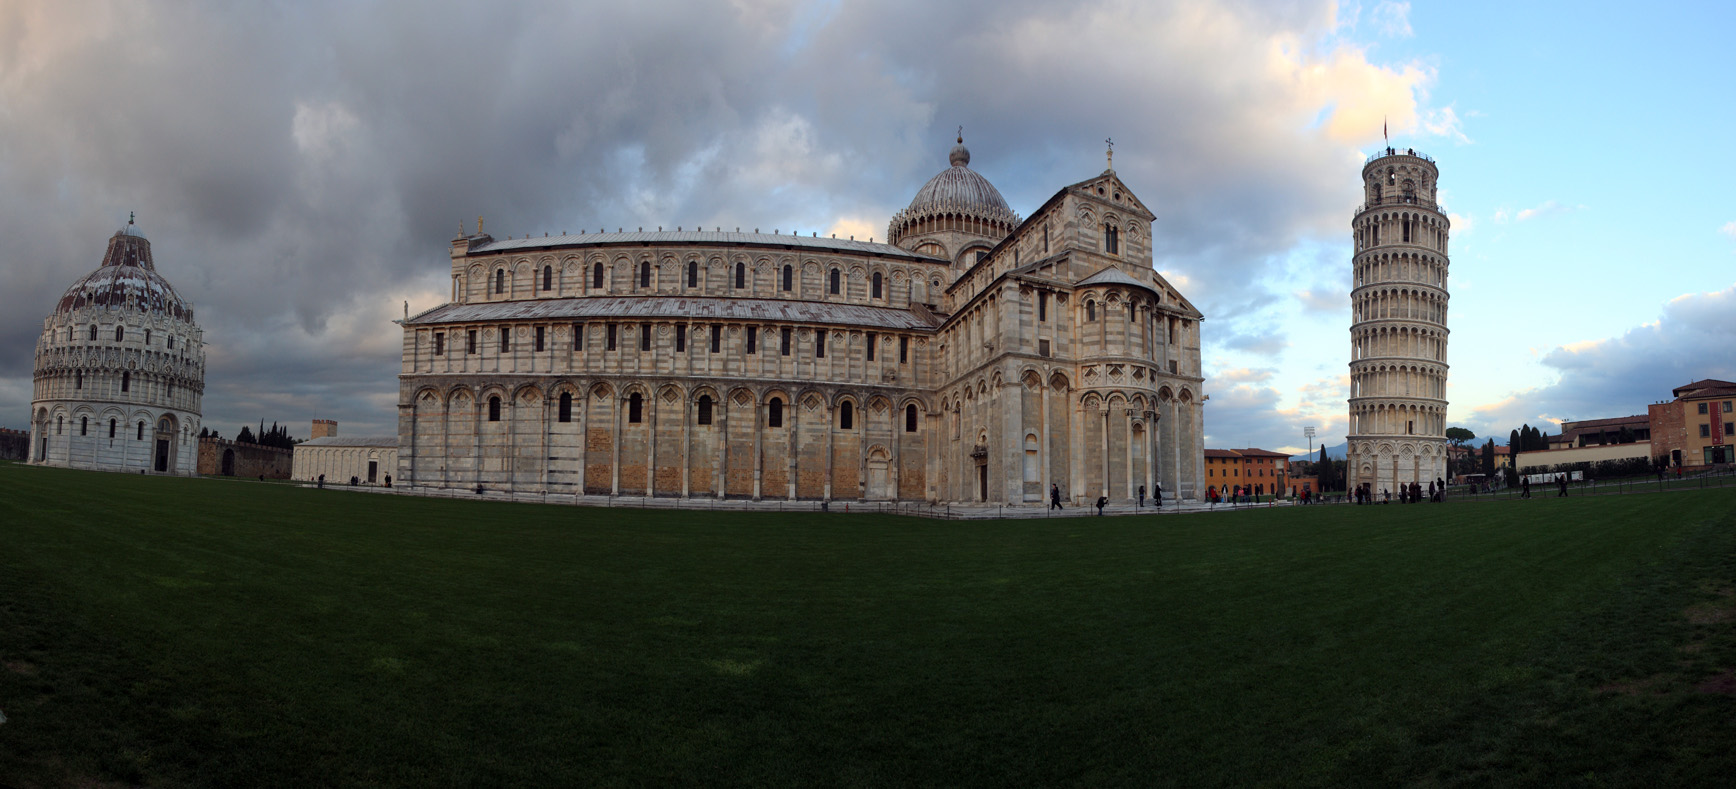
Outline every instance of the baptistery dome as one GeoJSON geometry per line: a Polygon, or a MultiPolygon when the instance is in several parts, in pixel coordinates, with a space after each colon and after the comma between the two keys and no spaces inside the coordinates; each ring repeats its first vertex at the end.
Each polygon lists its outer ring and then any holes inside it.
{"type": "Polygon", "coordinates": [[[88,469],[190,475],[197,469],[194,436],[199,429],[204,367],[202,332],[194,322],[193,310],[155,269],[149,241],[131,221],[111,236],[100,266],[68,287],[45,320],[36,351],[32,413],[31,463],[88,469]]]}
{"type": "Polygon", "coordinates": [[[984,176],[969,168],[970,154],[960,136],[948,155],[949,167],[934,176],[921,188],[908,206],[893,217],[889,229],[889,239],[893,244],[928,255],[950,259],[964,267],[975,261],[966,252],[972,250],[985,252],[1014,229],[1020,220],[996,188],[984,176]]]}
{"type": "Polygon", "coordinates": [[[163,313],[185,321],[193,321],[193,311],[168,282],[156,272],[149,242],[135,224],[129,222],[110,237],[107,250],[99,267],[73,283],[58,302],[54,312],[65,313],[86,307],[130,307],[148,312],[163,313]]]}

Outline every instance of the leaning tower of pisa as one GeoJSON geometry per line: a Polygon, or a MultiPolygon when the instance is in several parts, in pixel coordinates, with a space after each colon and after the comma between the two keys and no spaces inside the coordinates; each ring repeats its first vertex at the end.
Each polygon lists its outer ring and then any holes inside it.
{"type": "Polygon", "coordinates": [[[1414,150],[1386,147],[1367,160],[1362,172],[1366,200],[1353,219],[1354,245],[1347,475],[1350,489],[1366,483],[1376,495],[1416,481],[1425,491],[1430,481],[1447,478],[1446,410],[1449,221],[1436,203],[1438,169],[1431,158],[1414,150]]]}

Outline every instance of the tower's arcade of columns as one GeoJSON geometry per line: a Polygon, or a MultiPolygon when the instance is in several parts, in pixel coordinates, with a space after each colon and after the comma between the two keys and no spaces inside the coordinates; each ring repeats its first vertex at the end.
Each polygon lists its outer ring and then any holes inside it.
{"type": "Polygon", "coordinates": [[[1367,484],[1376,495],[1415,483],[1422,485],[1447,477],[1446,430],[1448,357],[1448,244],[1450,223],[1435,201],[1439,170],[1431,158],[1414,151],[1387,148],[1369,159],[1362,170],[1367,201],[1358,211],[1352,223],[1354,245],[1347,476],[1350,489],[1367,484]]]}

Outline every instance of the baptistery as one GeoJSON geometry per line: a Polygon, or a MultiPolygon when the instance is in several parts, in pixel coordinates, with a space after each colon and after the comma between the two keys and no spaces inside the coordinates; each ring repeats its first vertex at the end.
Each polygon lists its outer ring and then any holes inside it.
{"type": "Polygon", "coordinates": [[[191,307],[156,270],[149,241],[131,220],[110,237],[101,265],[69,286],[47,317],[35,351],[31,459],[34,464],[119,472],[193,475],[196,467],[195,435],[199,429],[204,370],[203,340],[191,307]]]}

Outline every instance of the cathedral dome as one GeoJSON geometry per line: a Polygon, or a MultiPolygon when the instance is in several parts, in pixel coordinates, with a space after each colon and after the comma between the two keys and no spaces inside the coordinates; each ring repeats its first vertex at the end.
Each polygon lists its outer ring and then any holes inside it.
{"type": "MultiPolygon", "coordinates": [[[[984,177],[969,167],[970,153],[960,137],[948,155],[949,167],[932,177],[917,193],[909,205],[893,217],[889,230],[889,238],[894,244],[908,246],[918,238],[947,233],[956,233],[997,241],[1017,226],[1020,220],[996,188],[984,177]]],[[[934,247],[934,243],[925,243],[924,247],[934,247]]]]}
{"type": "Polygon", "coordinates": [[[949,167],[931,178],[918,192],[906,210],[916,212],[936,210],[961,212],[987,219],[1016,220],[1015,215],[997,189],[984,177],[968,167],[971,155],[961,140],[949,153],[949,167]]]}
{"type": "Polygon", "coordinates": [[[111,235],[106,253],[99,268],[76,281],[67,290],[55,308],[55,313],[65,313],[87,307],[97,306],[114,308],[131,307],[147,312],[163,313],[185,321],[193,321],[193,311],[166,280],[155,271],[149,242],[137,226],[130,222],[111,235]]]}

